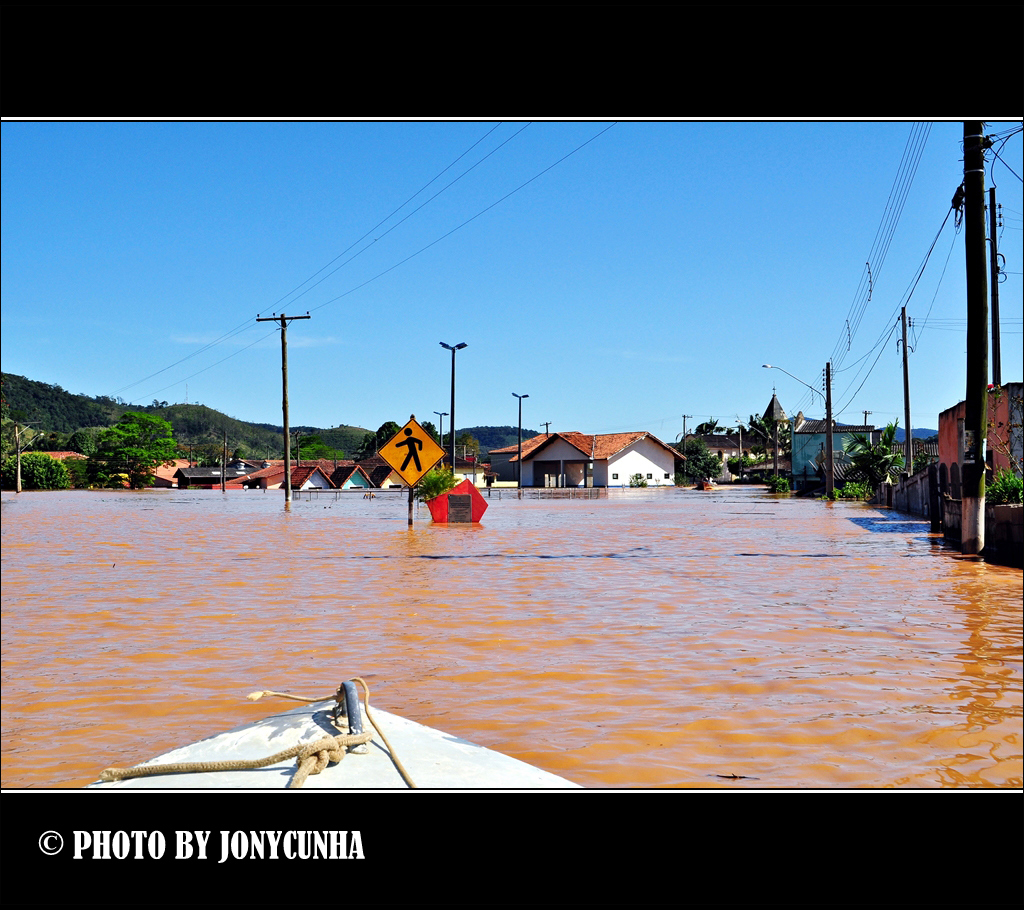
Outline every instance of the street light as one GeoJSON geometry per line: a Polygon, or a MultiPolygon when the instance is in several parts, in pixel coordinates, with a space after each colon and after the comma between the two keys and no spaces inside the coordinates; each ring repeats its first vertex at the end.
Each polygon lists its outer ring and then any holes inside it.
{"type": "Polygon", "coordinates": [[[443,437],[443,417],[448,416],[448,412],[439,412],[435,411],[434,413],[439,416],[439,442],[442,448],[444,444],[443,437]]]}
{"type": "Polygon", "coordinates": [[[820,391],[816,389],[797,377],[780,367],[765,363],[761,367],[769,369],[777,369],[785,373],[798,382],[804,385],[814,393],[820,396],[821,395],[820,391]]]}
{"type": "MultiPolygon", "coordinates": [[[[835,489],[833,425],[832,418],[831,387],[831,362],[827,362],[825,371],[826,379],[826,393],[824,400],[826,411],[826,431],[825,435],[826,457],[826,476],[825,481],[826,497],[831,500],[835,489]]],[[[820,395],[821,393],[805,382],[782,368],[768,364],[762,364],[763,368],[780,370],[798,382],[804,385],[816,394],[820,395]]],[[[790,464],[795,477],[795,464],[790,464]]],[[[795,431],[791,442],[795,445],[795,431]]]]}
{"type": "Polygon", "coordinates": [[[527,394],[520,395],[516,393],[512,393],[519,401],[518,447],[517,468],[517,488],[521,489],[521,475],[522,453],[522,400],[530,396],[527,394]]]}
{"type": "Polygon", "coordinates": [[[454,435],[455,417],[455,356],[457,351],[467,347],[467,343],[462,343],[452,346],[440,341],[440,346],[451,352],[452,358],[451,372],[450,437],[450,449],[451,467],[454,475],[455,469],[455,439],[454,435]]]}

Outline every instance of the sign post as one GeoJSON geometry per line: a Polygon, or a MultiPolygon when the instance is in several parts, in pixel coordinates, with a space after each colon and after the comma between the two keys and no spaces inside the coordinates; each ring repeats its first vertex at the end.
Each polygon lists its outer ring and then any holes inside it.
{"type": "Polygon", "coordinates": [[[411,528],[413,522],[413,502],[415,485],[443,458],[444,450],[417,422],[413,414],[410,419],[404,427],[380,449],[378,454],[394,469],[409,487],[408,512],[408,523],[411,528]]]}

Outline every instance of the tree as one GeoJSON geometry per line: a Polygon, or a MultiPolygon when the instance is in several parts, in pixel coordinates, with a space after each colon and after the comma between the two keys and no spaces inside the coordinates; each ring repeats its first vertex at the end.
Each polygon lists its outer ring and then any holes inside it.
{"type": "Polygon", "coordinates": [[[691,437],[683,444],[682,451],[686,458],[683,472],[684,476],[695,481],[709,480],[720,477],[722,472],[722,462],[720,458],[710,453],[705,442],[701,438],[691,437]]]}
{"type": "Polygon", "coordinates": [[[708,435],[713,435],[717,433],[720,427],[719,420],[713,417],[709,420],[698,425],[695,430],[695,434],[699,436],[708,435]]]}
{"type": "MultiPolygon", "coordinates": [[[[21,455],[21,477],[23,490],[62,490],[71,488],[71,479],[67,468],[64,463],[40,452],[28,452],[21,455]]],[[[2,468],[3,487],[7,489],[16,488],[17,454],[3,459],[2,468]]]]}
{"type": "Polygon", "coordinates": [[[849,456],[856,469],[875,487],[883,483],[890,483],[897,479],[905,464],[904,457],[900,451],[896,439],[897,421],[887,425],[878,444],[873,444],[867,434],[854,432],[844,438],[843,449],[849,456]]]}
{"type": "Polygon", "coordinates": [[[96,439],[94,434],[85,429],[79,429],[70,436],[67,442],[67,446],[70,450],[87,456],[93,454],[96,450],[96,439]]]}
{"type": "Polygon", "coordinates": [[[379,427],[376,433],[376,452],[393,438],[402,429],[399,425],[393,421],[387,421],[379,427]]]}
{"type": "Polygon", "coordinates": [[[139,489],[152,484],[155,470],[159,465],[172,463],[177,454],[177,448],[170,423],[162,418],[141,413],[127,412],[115,426],[102,433],[97,443],[97,450],[90,458],[90,473],[94,480],[102,483],[113,474],[125,474],[130,489],[139,489]]]}

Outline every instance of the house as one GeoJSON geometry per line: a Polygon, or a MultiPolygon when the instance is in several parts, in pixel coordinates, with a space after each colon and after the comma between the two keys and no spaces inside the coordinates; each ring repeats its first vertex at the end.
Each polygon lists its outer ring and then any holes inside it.
{"type": "MultiPolygon", "coordinates": [[[[810,420],[802,419],[797,421],[797,430],[792,435],[792,471],[795,489],[806,490],[824,481],[828,424],[826,420],[810,420]]],[[[864,434],[874,441],[878,440],[878,432],[874,426],[837,424],[833,419],[831,432],[832,438],[834,475],[837,484],[844,483],[846,471],[852,463],[844,448],[844,440],[854,433],[864,434]]]]}
{"type": "Polygon", "coordinates": [[[405,488],[406,484],[398,473],[382,456],[374,454],[357,462],[359,466],[369,478],[373,487],[382,489],[405,488]]]}
{"type": "MultiPolygon", "coordinates": [[[[210,489],[220,486],[222,478],[221,466],[211,466],[209,467],[187,467],[179,468],[173,472],[172,479],[176,481],[179,489],[193,488],[210,489]]],[[[252,462],[239,459],[235,459],[225,466],[223,476],[225,483],[230,483],[239,478],[246,476],[267,466],[268,462],[252,462]]]]}
{"type": "MultiPolygon", "coordinates": [[[[680,470],[685,460],[681,453],[645,431],[627,433],[586,435],[578,432],[551,433],[527,451],[524,443],[521,486],[528,487],[627,487],[636,474],[649,486],[673,486],[676,472],[680,470]]],[[[510,461],[518,463],[518,453],[510,461]]]]}
{"type": "MultiPolygon", "coordinates": [[[[518,477],[516,470],[518,460],[519,446],[518,441],[515,445],[493,449],[488,453],[490,460],[491,470],[497,481],[515,482],[518,477]]],[[[522,445],[523,458],[549,438],[550,434],[545,433],[523,440],[522,445]]]]}
{"type": "MultiPolygon", "coordinates": [[[[988,434],[986,442],[986,461],[990,471],[997,472],[1003,469],[1020,471],[1022,459],[1022,397],[1024,386],[1021,382],[1005,383],[1001,388],[990,388],[988,395],[988,434]]],[[[958,422],[966,418],[966,402],[962,401],[939,414],[939,445],[938,457],[941,490],[950,492],[954,499],[959,499],[960,469],[962,454],[958,422]]]]}
{"type": "Polygon", "coordinates": [[[366,489],[373,488],[374,484],[364,468],[354,462],[339,462],[330,475],[331,483],[338,489],[366,489]]]}
{"type": "MultiPolygon", "coordinates": [[[[252,489],[273,490],[282,489],[285,484],[285,470],[283,464],[274,464],[243,476],[234,478],[226,483],[228,489],[252,489]]],[[[291,486],[293,491],[316,489],[334,489],[334,485],[321,467],[316,464],[300,464],[291,466],[291,486]]]]}
{"type": "Polygon", "coordinates": [[[176,475],[177,471],[190,466],[190,462],[186,459],[177,459],[168,465],[158,465],[154,472],[154,486],[158,488],[173,488],[177,486],[176,475]]]}

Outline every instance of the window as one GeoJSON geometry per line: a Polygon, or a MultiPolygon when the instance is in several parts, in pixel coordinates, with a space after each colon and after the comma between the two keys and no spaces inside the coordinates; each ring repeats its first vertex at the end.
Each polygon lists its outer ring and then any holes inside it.
{"type": "Polygon", "coordinates": [[[647,473],[646,478],[649,480],[653,479],[653,477],[651,473],[647,473]]]}
{"type": "Polygon", "coordinates": [[[612,479],[618,479],[619,477],[618,473],[613,473],[612,475],[612,479]]]}
{"type": "Polygon", "coordinates": [[[664,479],[670,479],[670,475],[667,473],[664,474],[664,479]]]}

